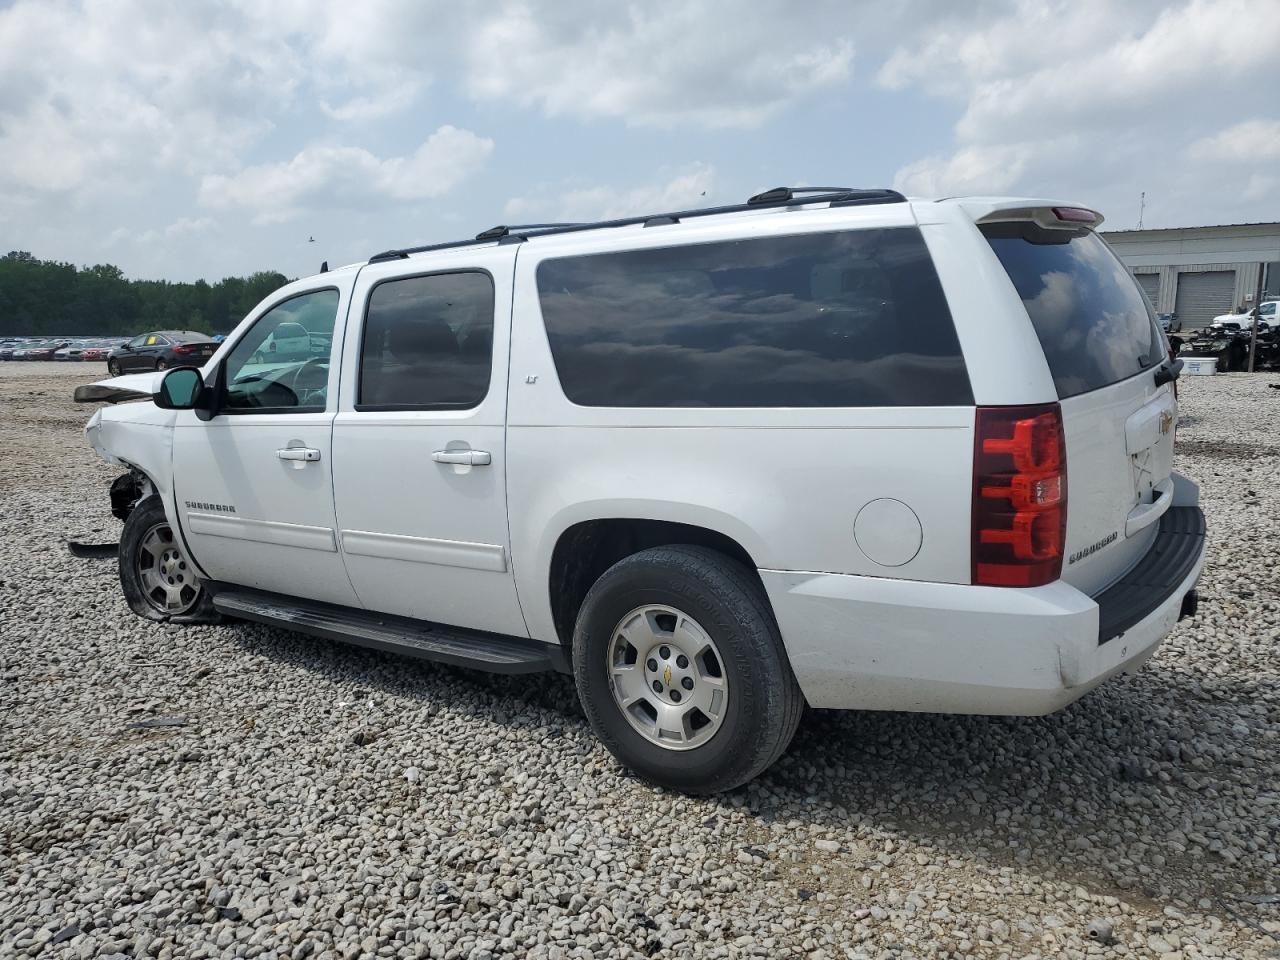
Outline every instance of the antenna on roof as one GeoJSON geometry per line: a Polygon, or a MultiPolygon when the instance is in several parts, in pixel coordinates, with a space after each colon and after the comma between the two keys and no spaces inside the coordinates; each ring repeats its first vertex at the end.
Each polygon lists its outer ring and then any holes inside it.
{"type": "Polygon", "coordinates": [[[1137,230],[1143,230],[1143,225],[1145,206],[1145,190],[1140,194],[1139,217],[1138,215],[1137,230]]]}
{"type": "Polygon", "coordinates": [[[329,268],[327,260],[322,262],[319,273],[320,272],[321,274],[329,272],[329,268]]]}

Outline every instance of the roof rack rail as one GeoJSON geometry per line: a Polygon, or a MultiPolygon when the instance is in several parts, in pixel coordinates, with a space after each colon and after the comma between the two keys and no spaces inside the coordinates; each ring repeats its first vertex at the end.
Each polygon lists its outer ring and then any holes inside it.
{"type": "Polygon", "coordinates": [[[558,223],[549,223],[518,225],[499,225],[483,231],[476,235],[475,240],[480,241],[500,239],[516,233],[523,233],[528,231],[575,226],[580,226],[580,223],[573,223],[562,222],[558,223]]]}
{"type": "MultiPolygon", "coordinates": [[[[849,194],[863,192],[854,188],[842,187],[775,187],[753,196],[748,199],[747,204],[754,206],[792,201],[798,194],[819,193],[842,193],[849,194]]],[[[815,202],[814,200],[803,200],[799,202],[815,202]]]]}
{"type": "Polygon", "coordinates": [[[499,243],[520,243],[531,238],[592,230],[638,225],[655,227],[679,223],[685,219],[758,210],[764,208],[826,203],[833,207],[906,202],[906,197],[898,191],[882,188],[873,189],[809,187],[778,187],[753,196],[743,203],[591,222],[573,223],[533,224],[517,226],[500,225],[481,232],[473,238],[390,250],[377,254],[370,258],[370,263],[401,259],[413,254],[457,248],[495,241],[499,243]]]}

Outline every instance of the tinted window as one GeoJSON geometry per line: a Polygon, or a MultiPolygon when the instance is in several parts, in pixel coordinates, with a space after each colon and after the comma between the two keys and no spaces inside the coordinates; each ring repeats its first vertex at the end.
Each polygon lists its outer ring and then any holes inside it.
{"type": "Polygon", "coordinates": [[[1130,377],[1162,361],[1162,342],[1152,311],[1135,280],[1107,245],[1092,231],[1048,230],[1029,222],[985,225],[982,230],[1006,270],[1026,308],[1042,346],[1060,398],[1091,391],[1130,377]]]}
{"type": "Polygon", "coordinates": [[[972,404],[968,379],[946,301],[918,229],[898,228],[754,239],[550,260],[539,265],[537,279],[544,320],[563,389],[570,400],[580,405],[628,407],[780,407],[972,404]]]}
{"type": "Polygon", "coordinates": [[[339,297],[338,290],[327,289],[299,295],[278,304],[260,317],[229,353],[224,366],[226,389],[225,408],[231,410],[285,412],[320,412],[326,408],[330,353],[339,297]]]}
{"type": "Polygon", "coordinates": [[[489,276],[478,271],[387,280],[375,286],[368,300],[361,354],[360,381],[357,404],[362,409],[464,409],[478,405],[487,394],[490,379],[494,315],[494,288],[489,276]]]}

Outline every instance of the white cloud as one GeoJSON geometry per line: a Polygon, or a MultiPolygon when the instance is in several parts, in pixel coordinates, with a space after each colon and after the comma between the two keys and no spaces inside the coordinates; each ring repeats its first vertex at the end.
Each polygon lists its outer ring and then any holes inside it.
{"type": "Polygon", "coordinates": [[[1236,124],[1214,135],[1199,139],[1190,146],[1188,153],[1193,160],[1210,162],[1221,161],[1232,163],[1267,163],[1280,161],[1280,121],[1253,119],[1236,124]]]}
{"type": "Polygon", "coordinates": [[[288,48],[278,49],[271,38],[255,33],[234,8],[155,4],[140,0],[83,5],[64,0],[27,1],[0,11],[0,188],[53,194],[135,177],[142,168],[192,173],[233,161],[240,151],[272,126],[259,107],[268,90],[275,103],[287,103],[298,85],[300,63],[288,48]]]}
{"type": "Polygon", "coordinates": [[[1215,223],[1228,216],[1259,218],[1251,206],[1259,197],[1232,190],[1229,197],[1204,190],[1205,170],[1192,171],[1174,158],[1189,156],[1207,166],[1237,160],[1242,166],[1275,164],[1278,125],[1268,119],[1243,124],[1187,146],[1209,116],[1233,120],[1258,102],[1260,80],[1280,43],[1280,7],[1271,0],[1189,0],[1172,4],[1147,0],[1117,5],[1106,0],[1018,0],[994,14],[989,6],[922,26],[917,36],[899,45],[875,75],[879,86],[900,92],[918,91],[960,103],[963,112],[952,130],[954,147],[901,166],[895,183],[918,193],[1002,192],[1075,197],[1113,208],[1136,210],[1139,191],[1148,192],[1148,223],[1190,222],[1209,201],[1216,204],[1215,223]]]}
{"type": "Polygon", "coordinates": [[[824,38],[809,29],[778,30],[775,16],[787,8],[768,2],[744,15],[727,15],[723,5],[702,0],[670,5],[612,4],[535,8],[527,2],[510,2],[475,23],[465,36],[468,86],[474,97],[541,107],[549,116],[618,117],[631,124],[665,127],[691,123],[717,127],[754,127],[789,103],[812,92],[847,80],[853,60],[853,41],[837,35],[824,38]]]}
{"type": "Polygon", "coordinates": [[[276,222],[295,218],[304,208],[313,205],[340,206],[390,200],[421,200],[446,194],[481,166],[493,151],[494,141],[448,125],[440,127],[409,156],[381,159],[362,147],[314,146],[303,149],[289,161],[252,166],[232,175],[206,175],[201,182],[198,199],[206,206],[217,209],[240,207],[250,212],[257,223],[276,222]]]}
{"type": "Polygon", "coordinates": [[[539,219],[574,222],[613,219],[711,205],[708,196],[714,192],[715,170],[707,164],[695,163],[654,182],[628,187],[599,185],[562,187],[556,191],[545,187],[531,195],[512,198],[504,207],[504,214],[514,220],[539,219]]]}
{"type": "Polygon", "coordinates": [[[894,188],[909,195],[932,196],[971,194],[988,194],[1005,192],[1018,182],[1034,151],[1027,143],[986,147],[966,147],[950,155],[933,155],[907,164],[895,175],[894,188]]]}

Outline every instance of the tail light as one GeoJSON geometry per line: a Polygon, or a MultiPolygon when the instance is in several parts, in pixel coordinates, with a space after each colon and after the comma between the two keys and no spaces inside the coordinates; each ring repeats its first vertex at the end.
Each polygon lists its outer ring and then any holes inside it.
{"type": "Polygon", "coordinates": [[[196,353],[199,349],[199,345],[187,343],[189,344],[178,344],[173,347],[173,352],[182,355],[196,353]]]}
{"type": "Polygon", "coordinates": [[[1066,527],[1067,487],[1065,441],[1060,406],[978,407],[976,414],[971,551],[973,584],[1024,587],[1044,585],[1060,578],[1066,527]]]}

